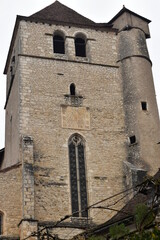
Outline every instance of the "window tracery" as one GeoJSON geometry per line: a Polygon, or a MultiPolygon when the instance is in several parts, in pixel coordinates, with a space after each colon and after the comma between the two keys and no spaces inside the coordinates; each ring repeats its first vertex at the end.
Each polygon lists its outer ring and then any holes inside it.
{"type": "Polygon", "coordinates": [[[87,209],[85,212],[85,210],[87,207],[87,193],[86,182],[85,163],[85,152],[84,154],[85,148],[84,141],[82,137],[78,134],[75,134],[70,138],[69,143],[69,153],[70,171],[70,175],[71,193],[71,197],[72,213],[74,217],[88,217],[88,213],[87,209]]]}

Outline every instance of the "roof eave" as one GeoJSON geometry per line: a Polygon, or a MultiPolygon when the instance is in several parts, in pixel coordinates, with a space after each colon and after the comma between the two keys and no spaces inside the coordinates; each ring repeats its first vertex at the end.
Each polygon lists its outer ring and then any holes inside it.
{"type": "Polygon", "coordinates": [[[127,223],[132,221],[134,217],[134,215],[129,215],[131,216],[128,216],[122,219],[115,221],[111,223],[107,224],[107,222],[101,225],[100,225],[91,231],[91,234],[96,234],[109,231],[109,229],[110,227],[115,225],[116,224],[127,222],[127,223]]]}
{"type": "Polygon", "coordinates": [[[71,22],[67,22],[54,20],[50,20],[41,18],[33,17],[29,16],[31,17],[18,16],[20,21],[21,20],[22,20],[38,23],[55,24],[63,25],[68,26],[68,25],[71,26],[76,26],[84,28],[112,28],[113,24],[107,23],[94,23],[93,21],[93,24],[84,24],[71,22]]]}

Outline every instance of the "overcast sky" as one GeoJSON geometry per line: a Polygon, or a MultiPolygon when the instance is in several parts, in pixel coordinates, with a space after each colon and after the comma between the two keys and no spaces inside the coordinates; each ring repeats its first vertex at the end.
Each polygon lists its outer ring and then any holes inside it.
{"type": "MultiPolygon", "coordinates": [[[[160,109],[160,48],[160,34],[159,30],[160,26],[160,0],[60,0],[60,2],[64,4],[85,16],[96,22],[107,22],[122,9],[123,5],[133,11],[151,20],[150,27],[151,39],[147,40],[150,56],[153,63],[153,73],[156,91],[157,98],[159,109],[160,109]]],[[[4,143],[5,115],[4,107],[6,94],[5,89],[6,79],[3,72],[8,51],[11,39],[16,17],[18,15],[28,16],[53,3],[55,0],[1,0],[0,13],[0,27],[1,31],[0,44],[0,149],[4,147],[4,143]]]]}

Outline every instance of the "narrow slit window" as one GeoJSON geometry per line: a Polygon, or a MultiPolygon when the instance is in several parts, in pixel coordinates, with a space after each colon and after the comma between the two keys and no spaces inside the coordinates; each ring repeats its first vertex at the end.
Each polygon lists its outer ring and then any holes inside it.
{"type": "Polygon", "coordinates": [[[0,213],[0,235],[4,234],[3,233],[3,215],[4,214],[0,213]]]}
{"type": "Polygon", "coordinates": [[[53,41],[54,53],[65,54],[64,38],[63,37],[59,35],[55,35],[53,38],[53,41]]]}
{"type": "Polygon", "coordinates": [[[15,63],[15,56],[13,56],[12,59],[12,63],[15,63]]]}
{"type": "Polygon", "coordinates": [[[74,83],[73,82],[70,86],[70,95],[75,96],[76,94],[76,90],[75,92],[76,88],[74,83]]]}
{"type": "Polygon", "coordinates": [[[141,103],[142,110],[147,111],[147,102],[144,101],[142,102],[141,103]]]}
{"type": "Polygon", "coordinates": [[[135,143],[136,143],[136,136],[134,135],[129,137],[130,143],[131,145],[135,143]]]}

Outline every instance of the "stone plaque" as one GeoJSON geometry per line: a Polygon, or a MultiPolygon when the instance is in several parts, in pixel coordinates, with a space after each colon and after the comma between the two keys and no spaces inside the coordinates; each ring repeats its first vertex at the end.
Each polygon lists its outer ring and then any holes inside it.
{"type": "Polygon", "coordinates": [[[77,107],[67,106],[63,105],[62,107],[61,105],[61,111],[62,127],[65,128],[80,129],[85,130],[89,130],[90,128],[90,113],[88,108],[84,107],[77,107]]]}

